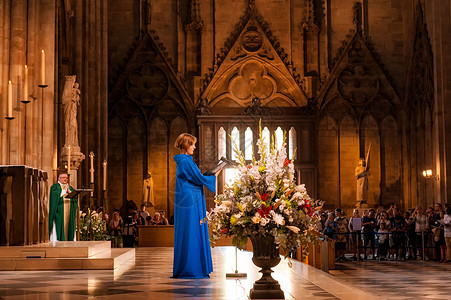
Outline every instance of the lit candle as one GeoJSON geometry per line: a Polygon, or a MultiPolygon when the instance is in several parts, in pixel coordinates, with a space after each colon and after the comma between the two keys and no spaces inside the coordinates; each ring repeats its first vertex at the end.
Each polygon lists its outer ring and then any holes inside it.
{"type": "Polygon", "coordinates": [[[26,101],[28,100],[28,68],[26,64],[24,67],[24,78],[23,95],[23,100],[26,101]]]}
{"type": "Polygon", "coordinates": [[[103,162],[103,190],[106,191],[107,175],[107,162],[105,159],[103,162]]]}
{"type": "Polygon", "coordinates": [[[46,51],[42,50],[41,55],[41,85],[45,85],[46,78],[45,77],[45,52],[46,51]]]}
{"type": "Polygon", "coordinates": [[[90,173],[90,182],[93,183],[94,183],[94,154],[91,150],[89,157],[90,155],[90,162],[91,166],[90,173]]]}
{"type": "Polygon", "coordinates": [[[8,118],[12,118],[12,84],[11,80],[9,80],[8,85],[7,96],[8,100],[7,107],[7,116],[8,118]]]}
{"type": "Polygon", "coordinates": [[[68,152],[67,167],[67,172],[69,176],[70,174],[70,162],[71,152],[71,148],[72,147],[68,146],[68,152]]]}

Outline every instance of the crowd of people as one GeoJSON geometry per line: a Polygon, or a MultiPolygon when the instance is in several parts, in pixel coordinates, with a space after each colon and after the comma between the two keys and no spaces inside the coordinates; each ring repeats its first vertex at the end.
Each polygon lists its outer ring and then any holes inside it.
{"type": "MultiPolygon", "coordinates": [[[[170,220],[167,219],[164,211],[156,211],[153,216],[146,210],[146,205],[142,204],[139,211],[133,206],[128,209],[128,215],[123,219],[120,215],[120,211],[115,208],[110,219],[107,214],[102,214],[105,221],[105,225],[104,229],[110,238],[111,240],[111,245],[113,248],[132,247],[136,246],[138,241],[138,226],[145,225],[174,225],[172,216],[170,220]]],[[[103,208],[99,208],[97,213],[103,212],[103,208]]]]}
{"type": "Polygon", "coordinates": [[[379,209],[354,209],[352,215],[349,219],[345,217],[345,212],[338,208],[333,211],[316,211],[319,217],[318,229],[329,238],[335,240],[336,260],[347,260],[345,254],[351,254],[351,260],[363,259],[396,260],[420,259],[451,263],[451,206],[438,203],[433,207],[428,207],[425,211],[421,206],[402,212],[395,204],[391,204],[389,210],[379,209]]]}

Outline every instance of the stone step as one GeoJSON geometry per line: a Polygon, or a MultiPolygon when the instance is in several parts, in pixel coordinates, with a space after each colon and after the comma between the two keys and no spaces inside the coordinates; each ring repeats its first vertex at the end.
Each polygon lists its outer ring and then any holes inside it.
{"type": "Polygon", "coordinates": [[[39,258],[5,257],[0,257],[0,271],[14,271],[37,270],[113,270],[122,264],[127,262],[134,261],[135,257],[135,248],[115,248],[87,257],[63,257],[39,258]]]}
{"type": "Polygon", "coordinates": [[[10,246],[0,247],[0,259],[5,257],[12,258],[85,258],[90,257],[110,250],[111,246],[111,241],[67,241],[63,242],[59,241],[57,242],[52,242],[33,245],[21,246],[10,246]]]}

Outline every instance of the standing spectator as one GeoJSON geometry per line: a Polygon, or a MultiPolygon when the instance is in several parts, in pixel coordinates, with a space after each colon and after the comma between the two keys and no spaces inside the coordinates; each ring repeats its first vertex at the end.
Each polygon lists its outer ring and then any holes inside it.
{"type": "Polygon", "coordinates": [[[409,211],[405,211],[407,212],[404,212],[404,218],[406,222],[407,243],[406,241],[407,249],[408,259],[412,259],[417,260],[416,245],[415,225],[415,221],[412,217],[409,211]]]}
{"type": "Polygon", "coordinates": [[[324,232],[323,233],[330,238],[333,239],[334,235],[334,234],[337,230],[337,225],[335,221],[334,220],[334,214],[329,212],[328,219],[326,220],[324,232]]]}
{"type": "Polygon", "coordinates": [[[347,236],[348,230],[344,220],[344,218],[340,217],[337,221],[336,245],[337,255],[340,260],[345,260],[345,253],[347,241],[347,236]]]}
{"type": "Polygon", "coordinates": [[[353,214],[354,215],[350,218],[348,228],[351,233],[352,241],[353,255],[354,253],[353,260],[357,260],[357,252],[359,252],[359,256],[360,256],[360,252],[359,241],[361,237],[361,218],[357,209],[354,209],[353,214]]]}
{"type": "Polygon", "coordinates": [[[114,248],[122,248],[123,246],[122,231],[123,233],[123,221],[119,214],[119,212],[115,211],[114,210],[113,215],[113,216],[109,224],[109,233],[111,237],[111,246],[114,248]]]}
{"type": "Polygon", "coordinates": [[[378,235],[378,256],[379,260],[386,259],[387,253],[388,253],[389,243],[389,232],[386,227],[386,223],[381,222],[379,226],[378,235]]]}
{"type": "Polygon", "coordinates": [[[393,208],[393,213],[394,217],[392,217],[391,222],[392,231],[393,235],[393,240],[395,252],[396,255],[398,260],[401,260],[405,258],[405,241],[406,223],[404,217],[400,215],[399,211],[396,207],[394,210],[393,208]]]}
{"type": "Polygon", "coordinates": [[[372,255],[372,259],[376,259],[375,252],[375,237],[376,219],[374,218],[375,210],[371,209],[369,212],[368,216],[364,216],[362,220],[363,231],[364,235],[364,258],[367,259],[368,251],[367,253],[367,249],[369,242],[371,245],[372,255]]]}
{"type": "Polygon", "coordinates": [[[443,262],[446,260],[445,255],[445,247],[444,226],[444,213],[441,209],[439,212],[440,219],[435,222],[434,233],[434,240],[436,244],[436,252],[439,262],[443,262]]]}
{"type": "Polygon", "coordinates": [[[450,263],[451,261],[451,206],[446,207],[446,213],[444,217],[444,236],[446,244],[446,262],[450,263]]]}
{"type": "MultiPolygon", "coordinates": [[[[427,236],[425,236],[425,233],[427,233],[429,229],[429,222],[427,217],[423,212],[423,208],[419,206],[418,205],[413,214],[413,215],[415,222],[416,243],[416,247],[419,248],[420,254],[420,259],[422,259],[423,255],[423,239],[424,241],[424,246],[426,249],[427,245],[427,236]]],[[[416,249],[414,253],[416,257],[416,249]]]]}

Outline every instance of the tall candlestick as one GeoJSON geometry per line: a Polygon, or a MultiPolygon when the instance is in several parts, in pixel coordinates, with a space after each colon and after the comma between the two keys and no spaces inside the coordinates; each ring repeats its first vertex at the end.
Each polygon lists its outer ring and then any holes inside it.
{"type": "Polygon", "coordinates": [[[105,159],[103,162],[103,190],[106,191],[107,179],[107,162],[105,159]]]}
{"type": "Polygon", "coordinates": [[[30,102],[28,100],[28,68],[26,64],[24,67],[24,76],[23,93],[23,100],[22,102],[26,103],[30,102]]]}
{"type": "Polygon", "coordinates": [[[94,183],[94,153],[91,151],[89,155],[90,159],[91,168],[90,171],[90,182],[93,183],[94,183]]]}
{"type": "Polygon", "coordinates": [[[41,52],[41,84],[42,86],[46,85],[45,70],[45,52],[43,49],[41,52]]]}
{"type": "Polygon", "coordinates": [[[67,172],[70,177],[70,162],[71,152],[71,148],[72,147],[68,146],[68,152],[67,167],[67,172]]]}
{"type": "Polygon", "coordinates": [[[12,113],[12,83],[10,79],[8,83],[7,97],[8,101],[7,106],[7,118],[13,118],[12,113]]]}

